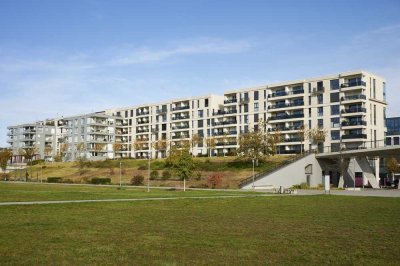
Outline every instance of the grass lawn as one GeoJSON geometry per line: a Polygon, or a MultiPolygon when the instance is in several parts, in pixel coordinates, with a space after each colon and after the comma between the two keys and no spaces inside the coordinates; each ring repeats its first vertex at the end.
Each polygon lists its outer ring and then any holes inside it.
{"type": "MultiPolygon", "coordinates": [[[[0,206],[0,265],[63,265],[111,264],[138,265],[243,265],[292,264],[398,265],[397,252],[400,234],[397,224],[400,218],[400,198],[355,197],[335,196],[323,196],[298,196],[214,199],[189,199],[165,201],[88,203],[20,206],[0,206]]],[[[143,193],[138,191],[124,191],[124,193],[143,193]]]]}
{"type": "Polygon", "coordinates": [[[196,191],[188,190],[185,192],[181,190],[175,190],[157,189],[151,188],[149,193],[146,187],[142,188],[124,187],[121,191],[115,187],[103,187],[79,185],[45,184],[29,184],[13,183],[9,183],[0,183],[0,202],[40,201],[57,200],[84,200],[134,198],[177,197],[208,196],[231,195],[241,195],[256,194],[261,192],[237,191],[196,191]]]}

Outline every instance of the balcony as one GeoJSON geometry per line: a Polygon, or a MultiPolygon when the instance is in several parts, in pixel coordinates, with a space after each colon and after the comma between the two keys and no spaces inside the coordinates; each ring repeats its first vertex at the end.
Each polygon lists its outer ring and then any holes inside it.
{"type": "Polygon", "coordinates": [[[235,98],[231,99],[224,100],[224,104],[236,103],[237,101],[237,99],[235,98]]]}
{"type": "Polygon", "coordinates": [[[303,141],[299,138],[287,138],[282,142],[300,142],[303,141]]]}
{"type": "Polygon", "coordinates": [[[175,135],[177,136],[172,136],[172,139],[180,139],[189,138],[189,136],[187,135],[175,135]]]}
{"type": "Polygon", "coordinates": [[[215,126],[227,125],[232,124],[237,124],[237,121],[235,120],[231,121],[227,121],[215,122],[214,121],[213,126],[215,126]]]}
{"type": "Polygon", "coordinates": [[[366,126],[367,124],[367,122],[365,121],[344,121],[340,124],[343,126],[366,126]]]}
{"type": "Polygon", "coordinates": [[[341,97],[341,101],[345,101],[360,100],[366,100],[366,96],[362,94],[358,95],[356,95],[341,97]]]}
{"type": "Polygon", "coordinates": [[[362,81],[356,81],[354,82],[349,82],[341,84],[341,88],[355,87],[358,86],[366,86],[366,82],[362,81]]]}
{"type": "Polygon", "coordinates": [[[149,131],[149,129],[138,129],[137,128],[136,133],[148,133],[149,131]]]}
{"type": "Polygon", "coordinates": [[[269,127],[268,132],[285,131],[289,131],[298,130],[300,129],[300,126],[290,126],[290,127],[274,128],[270,128],[269,127]]]}
{"type": "Polygon", "coordinates": [[[150,112],[148,111],[144,111],[142,112],[136,112],[136,116],[140,116],[149,115],[150,112]]]}
{"type": "Polygon", "coordinates": [[[268,98],[281,97],[281,96],[296,95],[304,93],[304,89],[299,89],[301,90],[290,91],[286,91],[273,93],[268,95],[268,98]]]}
{"type": "Polygon", "coordinates": [[[191,117],[187,116],[175,116],[177,117],[173,117],[172,120],[181,120],[188,119],[191,117]]]}
{"type": "Polygon", "coordinates": [[[140,124],[138,125],[143,124],[147,124],[150,122],[147,120],[141,120],[136,122],[138,123],[136,124],[140,124]]]}
{"type": "Polygon", "coordinates": [[[298,118],[302,118],[304,117],[304,113],[300,114],[294,114],[290,115],[278,116],[274,116],[268,119],[273,120],[280,120],[289,119],[298,118]]]}
{"type": "Polygon", "coordinates": [[[186,110],[191,108],[190,107],[189,105],[185,106],[177,106],[173,108],[172,107],[172,111],[186,110]]]}
{"type": "Polygon", "coordinates": [[[233,114],[237,113],[237,110],[235,109],[231,109],[233,110],[225,110],[227,111],[223,110],[218,110],[217,112],[213,112],[213,116],[220,115],[233,114]]]}
{"type": "Polygon", "coordinates": [[[247,97],[243,97],[245,98],[240,98],[240,104],[245,104],[249,103],[250,99],[247,97]]]}
{"type": "Polygon", "coordinates": [[[367,135],[365,134],[345,134],[347,135],[342,135],[342,139],[344,140],[345,139],[366,139],[367,137],[367,135]]]}
{"type": "Polygon", "coordinates": [[[226,146],[233,145],[237,145],[237,142],[228,142],[222,143],[224,142],[220,142],[215,144],[217,146],[226,146]]]}
{"type": "Polygon", "coordinates": [[[342,112],[342,114],[351,113],[356,113],[361,112],[365,113],[366,112],[366,108],[360,107],[356,107],[358,108],[352,108],[344,109],[340,112],[342,112]]]}
{"type": "Polygon", "coordinates": [[[189,128],[189,125],[182,125],[180,126],[176,126],[172,127],[172,130],[187,129],[189,128]]]}
{"type": "Polygon", "coordinates": [[[273,105],[268,107],[268,109],[274,109],[285,108],[298,106],[302,106],[304,105],[304,101],[302,101],[300,102],[291,103],[285,104],[279,104],[273,105]]]}
{"type": "Polygon", "coordinates": [[[156,112],[158,114],[162,114],[167,113],[167,109],[157,109],[156,112]]]}

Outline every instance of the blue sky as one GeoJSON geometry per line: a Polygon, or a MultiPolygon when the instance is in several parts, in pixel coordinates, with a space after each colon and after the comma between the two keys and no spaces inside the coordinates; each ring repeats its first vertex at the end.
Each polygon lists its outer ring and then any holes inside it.
{"type": "Polygon", "coordinates": [[[0,6],[0,147],[6,145],[6,126],[63,115],[69,115],[163,100],[178,97],[215,93],[220,95],[226,90],[280,81],[299,79],[358,69],[370,71],[386,78],[388,86],[389,115],[400,115],[400,1],[250,1],[115,1],[82,0],[76,1],[35,1],[1,0],[0,6]]]}

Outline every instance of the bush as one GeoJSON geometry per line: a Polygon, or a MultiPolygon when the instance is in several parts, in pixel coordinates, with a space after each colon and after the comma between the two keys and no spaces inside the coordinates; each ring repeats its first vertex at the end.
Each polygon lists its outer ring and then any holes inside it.
{"type": "Polygon", "coordinates": [[[162,173],[162,179],[165,180],[170,179],[171,177],[171,171],[169,170],[164,170],[162,173]]]}
{"type": "Polygon", "coordinates": [[[62,180],[62,178],[60,177],[48,177],[47,180],[48,183],[60,183],[62,180]]]}
{"type": "Polygon", "coordinates": [[[217,173],[215,174],[214,174],[207,178],[207,183],[210,189],[211,188],[213,189],[221,185],[222,181],[222,179],[223,175],[218,173],[217,173]]]}
{"type": "Polygon", "coordinates": [[[91,184],[110,184],[111,182],[111,178],[94,177],[93,177],[90,181],[91,184]]]}
{"type": "Polygon", "coordinates": [[[130,184],[133,185],[137,186],[142,185],[143,185],[144,177],[141,175],[136,175],[130,180],[130,184]]]}
{"type": "Polygon", "coordinates": [[[45,160],[41,159],[37,159],[39,160],[34,160],[29,164],[34,165],[40,164],[45,162],[45,160]]]}
{"type": "Polygon", "coordinates": [[[152,171],[151,171],[150,175],[150,179],[153,180],[158,178],[159,176],[159,175],[158,171],[154,170],[152,171]]]}
{"type": "Polygon", "coordinates": [[[292,188],[297,189],[309,189],[310,187],[306,184],[308,183],[302,183],[298,185],[293,185],[292,188]]]}
{"type": "Polygon", "coordinates": [[[201,180],[201,178],[202,176],[200,171],[197,171],[195,174],[195,178],[197,181],[201,180]]]}
{"type": "Polygon", "coordinates": [[[142,165],[138,167],[138,170],[147,170],[147,166],[146,165],[142,165]]]}

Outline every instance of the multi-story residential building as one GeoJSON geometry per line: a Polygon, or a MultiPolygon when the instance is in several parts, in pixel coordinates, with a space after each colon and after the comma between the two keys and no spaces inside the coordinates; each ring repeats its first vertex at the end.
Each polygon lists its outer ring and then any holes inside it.
{"type": "Polygon", "coordinates": [[[390,118],[386,118],[387,133],[386,134],[386,145],[390,146],[393,145],[400,145],[400,117],[392,117],[390,118]]]}
{"type": "MultiPolygon", "coordinates": [[[[281,154],[291,154],[318,148],[319,152],[338,151],[340,147],[354,149],[370,146],[385,138],[385,119],[386,101],[385,96],[386,84],[382,78],[364,71],[354,71],[316,78],[285,82],[256,87],[228,91],[223,96],[211,95],[172,100],[160,103],[143,105],[125,108],[110,109],[103,112],[76,117],[61,119],[62,139],[70,145],[64,159],[73,160],[76,156],[76,145],[83,141],[87,158],[113,158],[117,157],[148,158],[156,158],[165,157],[172,146],[180,147],[183,141],[190,141],[196,135],[202,137],[203,141],[192,143],[191,152],[195,155],[225,155],[234,154],[237,148],[240,134],[254,130],[263,130],[269,134],[282,134],[282,141],[278,145],[277,152],[281,154]],[[303,128],[308,129],[320,128],[326,132],[325,140],[317,144],[307,137],[302,136],[303,128]],[[88,123],[89,119],[100,119],[102,123],[88,123]],[[120,143],[118,150],[113,154],[114,142],[120,143]],[[97,144],[104,144],[104,149],[93,149],[97,144]],[[169,145],[156,145],[157,142],[164,142],[169,145]]],[[[10,127],[10,136],[14,137],[13,132],[14,127],[10,127]]],[[[11,138],[11,143],[16,146],[15,141],[11,138]]]]}

